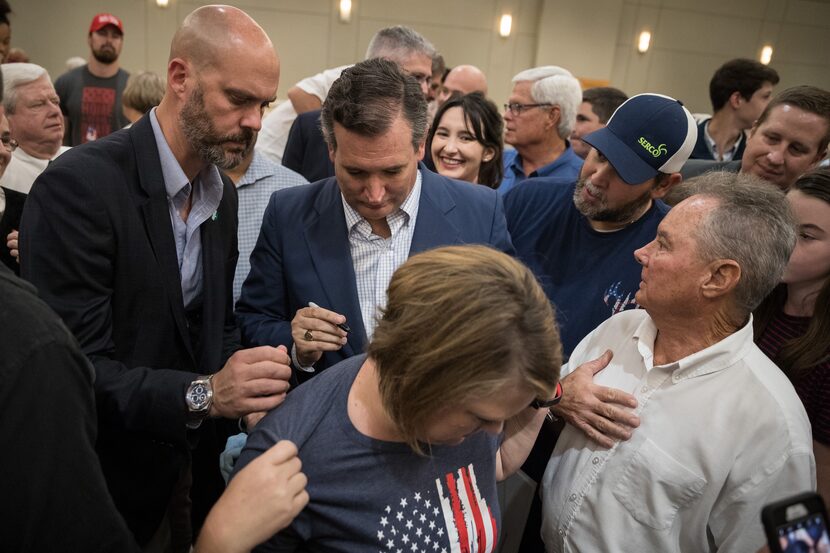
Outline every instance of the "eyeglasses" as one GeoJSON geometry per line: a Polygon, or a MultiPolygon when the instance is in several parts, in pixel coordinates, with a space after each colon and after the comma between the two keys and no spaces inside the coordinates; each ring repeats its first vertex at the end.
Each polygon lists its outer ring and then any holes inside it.
{"type": "Polygon", "coordinates": [[[562,382],[558,382],[556,388],[554,397],[550,399],[546,400],[534,399],[530,406],[536,409],[544,408],[548,408],[552,407],[556,405],[561,401],[563,390],[561,383],[562,382]]]}
{"type": "Polygon", "coordinates": [[[9,133],[5,133],[2,135],[0,135],[0,140],[5,148],[11,152],[15,151],[19,144],[17,140],[11,137],[9,133]]]}
{"type": "Polygon", "coordinates": [[[510,103],[504,104],[504,109],[509,112],[514,116],[519,116],[524,111],[531,108],[542,107],[549,107],[554,104],[548,103],[536,103],[532,104],[510,103]]]}

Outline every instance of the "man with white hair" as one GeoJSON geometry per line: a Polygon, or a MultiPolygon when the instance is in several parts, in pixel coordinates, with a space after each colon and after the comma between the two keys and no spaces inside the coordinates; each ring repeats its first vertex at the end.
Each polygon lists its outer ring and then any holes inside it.
{"type": "Polygon", "coordinates": [[[582,97],[582,91],[578,80],[567,70],[557,66],[542,66],[519,72],[513,79],[514,87],[505,106],[505,142],[516,149],[504,151],[504,177],[498,189],[502,196],[528,177],[561,177],[572,180],[577,178],[583,161],[573,151],[567,139],[570,135],[576,120],[576,116],[582,97]]]}
{"type": "Polygon", "coordinates": [[[3,103],[9,123],[11,137],[17,141],[18,147],[13,151],[12,158],[0,182],[3,187],[23,193],[28,194],[36,178],[47,166],[53,160],[69,148],[62,146],[64,123],[60,108],[60,102],[47,71],[41,66],[26,63],[2,64],[4,87],[4,98],[3,103]]]}

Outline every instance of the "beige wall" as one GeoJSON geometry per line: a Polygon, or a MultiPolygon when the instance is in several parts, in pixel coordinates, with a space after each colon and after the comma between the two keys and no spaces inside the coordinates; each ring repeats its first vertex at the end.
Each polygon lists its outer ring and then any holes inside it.
{"type": "MultiPolygon", "coordinates": [[[[353,0],[352,21],[342,24],[337,17],[337,0],[245,0],[233,3],[247,10],[271,35],[282,58],[281,95],[296,81],[322,69],[361,60],[371,35],[381,27],[399,23],[411,25],[433,41],[450,65],[473,63],[489,75],[491,96],[501,105],[509,93],[511,75],[532,65],[555,64],[571,69],[578,77],[605,80],[631,94],[647,91],[662,92],[682,99],[694,111],[709,111],[708,81],[715,68],[733,56],[757,57],[763,42],[772,42],[775,48],[772,65],[781,73],[783,86],[806,83],[830,88],[830,0],[353,0]],[[641,56],[634,48],[637,33],[646,27],[653,33],[651,51],[641,56]],[[500,14],[513,14],[513,35],[504,40],[496,34],[500,14]]],[[[36,63],[44,65],[54,78],[62,72],[65,59],[74,55],[87,56],[86,28],[97,11],[111,11],[124,19],[126,30],[123,66],[130,70],[148,69],[164,73],[169,41],[179,21],[192,9],[207,2],[192,0],[171,0],[168,9],[157,8],[154,0],[13,0],[13,45],[24,48],[36,63]]]]}

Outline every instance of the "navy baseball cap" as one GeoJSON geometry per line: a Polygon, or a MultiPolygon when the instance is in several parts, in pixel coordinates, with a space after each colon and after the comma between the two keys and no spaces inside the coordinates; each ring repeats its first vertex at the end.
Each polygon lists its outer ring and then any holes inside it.
{"type": "Polygon", "coordinates": [[[655,177],[659,173],[674,173],[679,171],[691,154],[697,139],[697,127],[691,114],[679,101],[664,95],[644,93],[632,97],[617,108],[605,127],[585,136],[583,140],[595,148],[606,157],[625,183],[632,185],[637,185],[655,177]]]}

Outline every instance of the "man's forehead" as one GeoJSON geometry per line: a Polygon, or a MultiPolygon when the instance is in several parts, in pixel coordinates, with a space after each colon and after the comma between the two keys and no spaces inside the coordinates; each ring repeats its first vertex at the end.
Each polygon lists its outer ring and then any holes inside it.
{"type": "Polygon", "coordinates": [[[579,111],[584,115],[592,115],[598,118],[598,114],[594,111],[593,106],[590,102],[584,101],[580,105],[579,111]]]}
{"type": "Polygon", "coordinates": [[[417,53],[413,53],[402,58],[399,65],[405,71],[411,74],[416,73],[423,75],[432,76],[432,65],[431,58],[425,54],[417,53]]]}
{"type": "Polygon", "coordinates": [[[531,91],[534,81],[519,81],[515,82],[512,90],[511,97],[515,96],[530,97],[531,95],[531,91]]]}
{"type": "Polygon", "coordinates": [[[764,122],[757,127],[762,130],[773,126],[780,131],[797,136],[808,147],[817,149],[822,139],[830,126],[830,122],[819,115],[790,104],[781,104],[772,108],[764,122]],[[811,144],[809,138],[813,139],[811,144]]]}
{"type": "Polygon", "coordinates": [[[369,135],[350,130],[335,121],[333,127],[338,150],[342,150],[344,146],[359,153],[373,153],[378,154],[385,153],[390,154],[400,152],[410,152],[414,150],[412,143],[412,127],[402,114],[398,114],[387,129],[374,135],[369,135]]]}
{"type": "Polygon", "coordinates": [[[27,91],[36,92],[41,92],[56,93],[53,85],[45,74],[36,79],[27,83],[23,84],[18,87],[18,92],[23,92],[27,91]]]}
{"type": "Polygon", "coordinates": [[[678,235],[695,229],[706,214],[713,210],[718,204],[718,200],[714,197],[703,194],[695,194],[680,202],[670,210],[664,218],[659,227],[664,233],[669,234],[678,235]]]}

